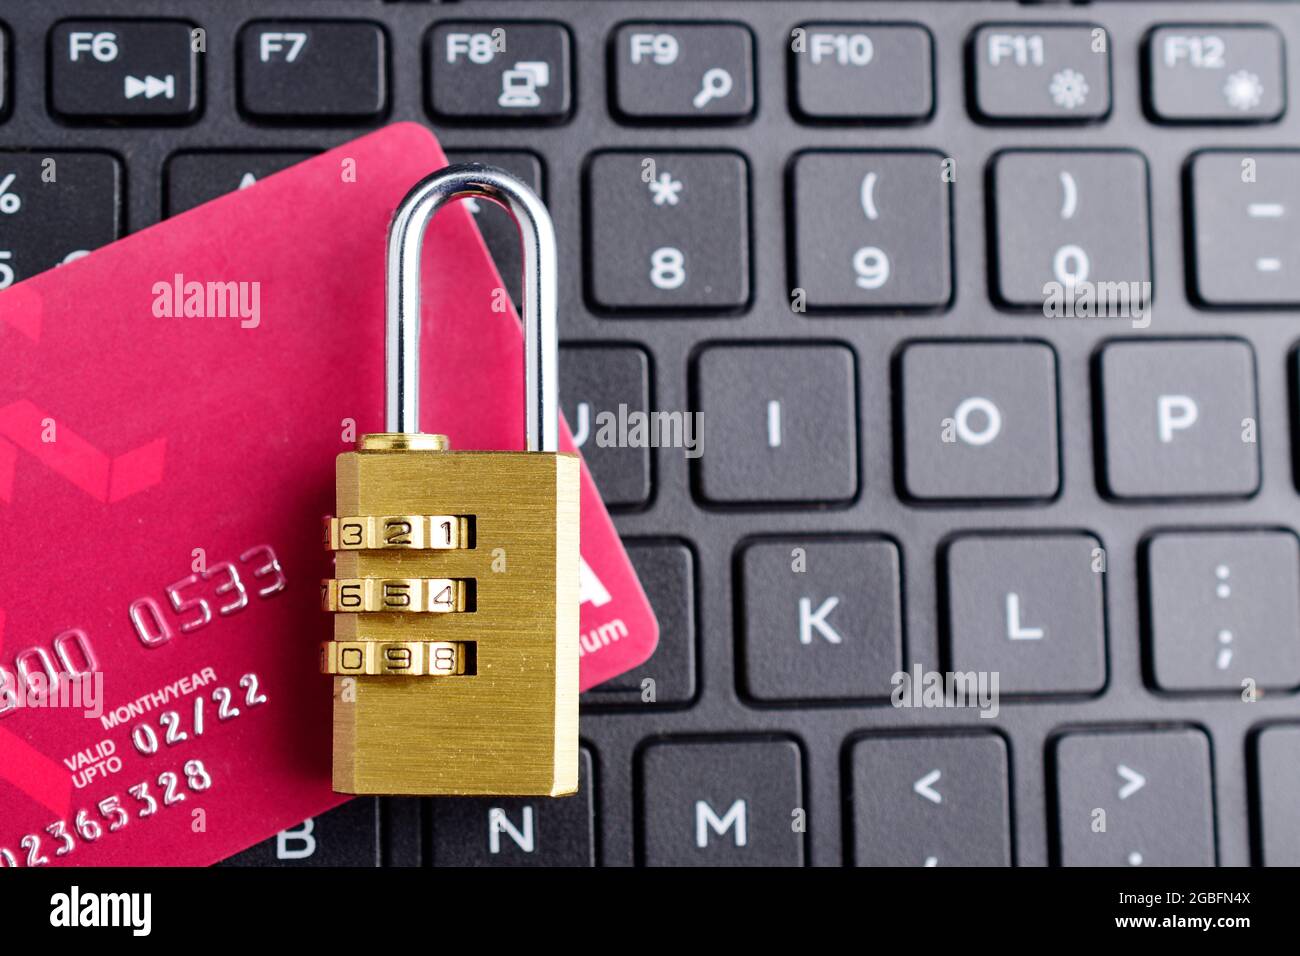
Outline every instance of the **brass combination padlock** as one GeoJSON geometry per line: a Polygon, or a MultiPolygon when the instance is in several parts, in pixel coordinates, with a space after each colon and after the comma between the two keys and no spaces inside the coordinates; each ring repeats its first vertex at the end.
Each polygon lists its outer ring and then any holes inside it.
{"type": "Polygon", "coordinates": [[[336,514],[326,521],[327,546],[335,553],[335,578],[322,583],[323,606],[334,615],[334,640],[322,646],[322,671],[333,675],[333,787],[350,794],[482,795],[563,795],[577,792],[578,776],[579,458],[557,452],[556,248],[552,223],[544,205],[528,187],[502,170],[469,163],[440,170],[413,188],[396,211],[388,236],[386,314],[386,433],[363,435],[356,450],[337,456],[336,514]],[[521,230],[524,265],[527,452],[450,452],[447,437],[419,432],[420,260],[425,228],[444,203],[472,196],[505,206],[521,230]]]}

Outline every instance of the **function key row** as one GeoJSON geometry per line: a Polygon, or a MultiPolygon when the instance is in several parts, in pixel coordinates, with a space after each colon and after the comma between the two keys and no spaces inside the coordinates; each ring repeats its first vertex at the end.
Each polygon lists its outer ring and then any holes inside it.
{"type": "MultiPolygon", "coordinates": [[[[1195,727],[1075,729],[1048,741],[1047,791],[1051,796],[1051,863],[1069,866],[1213,866],[1217,861],[1211,741],[1195,727]]],[[[842,781],[846,863],[859,866],[1008,866],[1012,864],[1012,752],[1003,736],[992,732],[934,731],[908,735],[862,734],[845,741],[842,781]]],[[[635,758],[633,796],[640,808],[635,861],[648,866],[799,866],[808,864],[808,835],[834,807],[808,808],[803,747],[792,738],[776,735],[696,740],[658,739],[643,745],[635,758]]],[[[237,866],[545,866],[595,866],[598,807],[606,800],[589,747],[581,751],[579,794],[563,801],[520,798],[442,799],[428,801],[427,833],[423,833],[419,801],[360,798],[287,830],[225,862],[237,866]]],[[[1300,814],[1293,796],[1300,756],[1300,726],[1274,725],[1255,733],[1250,745],[1258,843],[1256,863],[1293,866],[1300,862],[1300,814]]]]}
{"type": "MultiPolygon", "coordinates": [[[[61,118],[83,122],[185,123],[197,120],[202,108],[202,60],[210,40],[198,24],[179,19],[62,20],[49,33],[51,107],[61,118]]],[[[236,40],[239,107],[252,120],[345,123],[379,119],[388,109],[388,36],[380,24],[362,20],[295,20],[256,20],[243,26],[236,40]]],[[[447,21],[430,29],[425,47],[428,110],[441,122],[559,122],[571,115],[574,101],[573,39],[566,25],[545,21],[447,21]]],[[[627,123],[734,122],[750,119],[757,107],[755,37],[744,24],[708,22],[626,22],[611,34],[611,112],[627,123]]],[[[928,29],[916,23],[801,23],[789,38],[791,108],[803,122],[924,122],[934,112],[934,41],[928,29]]],[[[1100,24],[993,23],[975,28],[967,47],[971,113],[986,123],[1103,121],[1112,107],[1109,35],[1100,24]]],[[[1287,103],[1282,35],[1270,24],[1159,26],[1147,35],[1143,53],[1144,101],[1151,119],[1171,123],[1269,122],[1280,118],[1287,103]]],[[[8,99],[0,69],[0,117],[8,99]]],[[[0,63],[5,34],[0,29],[0,63]]]]}

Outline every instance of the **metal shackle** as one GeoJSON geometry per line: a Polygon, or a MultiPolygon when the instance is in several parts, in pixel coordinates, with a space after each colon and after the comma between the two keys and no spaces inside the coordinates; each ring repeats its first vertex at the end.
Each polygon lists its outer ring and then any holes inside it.
{"type": "Polygon", "coordinates": [[[409,191],[397,208],[389,228],[386,265],[386,432],[414,434],[419,432],[421,263],[425,230],[435,214],[448,202],[466,198],[487,199],[505,208],[519,229],[522,247],[525,348],[525,414],[527,451],[558,451],[557,348],[557,252],[553,223],[542,201],[525,183],[499,168],[473,163],[449,166],[426,177],[409,191]]]}

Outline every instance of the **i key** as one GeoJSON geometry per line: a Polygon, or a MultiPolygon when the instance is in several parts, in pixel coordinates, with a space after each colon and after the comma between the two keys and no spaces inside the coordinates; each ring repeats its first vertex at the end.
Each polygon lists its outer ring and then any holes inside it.
{"type": "Polygon", "coordinates": [[[239,48],[239,93],[241,110],[256,117],[292,119],[364,119],[379,116],[387,106],[385,33],[379,25],[367,22],[257,21],[241,30],[239,48]]]}
{"type": "Polygon", "coordinates": [[[713,346],[702,351],[695,365],[696,403],[706,424],[701,454],[695,463],[700,496],[712,503],[762,502],[769,505],[802,503],[822,505],[852,500],[857,491],[856,372],[853,352],[840,344],[713,346]]]}
{"type": "Polygon", "coordinates": [[[146,20],[70,20],[57,23],[49,33],[50,101],[54,112],[71,120],[152,123],[183,123],[196,119],[201,103],[196,28],[191,22],[175,19],[146,20]]]}

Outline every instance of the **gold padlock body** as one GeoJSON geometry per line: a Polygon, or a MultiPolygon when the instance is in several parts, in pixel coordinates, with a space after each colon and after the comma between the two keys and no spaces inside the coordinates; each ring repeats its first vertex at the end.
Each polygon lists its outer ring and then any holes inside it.
{"type": "Polygon", "coordinates": [[[468,517],[473,548],[336,550],[335,579],[463,579],[472,582],[472,610],[438,613],[363,612],[334,614],[335,641],[442,642],[469,644],[472,673],[411,677],[386,674],[334,677],[333,730],[333,787],[337,792],[372,795],[568,795],[578,790],[579,459],[573,454],[424,450],[408,436],[364,436],[358,451],[341,454],[336,463],[337,516],[427,515],[468,517]]]}

